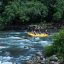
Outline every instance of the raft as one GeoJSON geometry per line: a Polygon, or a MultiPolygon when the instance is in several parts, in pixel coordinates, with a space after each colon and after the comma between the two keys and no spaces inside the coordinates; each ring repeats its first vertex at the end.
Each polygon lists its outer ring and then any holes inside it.
{"type": "Polygon", "coordinates": [[[35,34],[31,32],[28,32],[28,36],[29,35],[33,37],[48,37],[48,34],[44,33],[39,34],[35,34]]]}

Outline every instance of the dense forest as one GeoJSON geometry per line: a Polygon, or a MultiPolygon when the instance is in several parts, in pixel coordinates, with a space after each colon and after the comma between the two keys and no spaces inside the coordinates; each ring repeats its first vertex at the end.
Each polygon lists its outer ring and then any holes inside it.
{"type": "Polygon", "coordinates": [[[54,23],[63,21],[64,13],[64,0],[0,0],[0,28],[1,26],[0,30],[1,30],[8,26],[9,24],[9,26],[14,25],[14,26],[16,25],[20,26],[19,25],[31,23],[44,22],[44,21],[47,22],[54,22],[54,23]]]}

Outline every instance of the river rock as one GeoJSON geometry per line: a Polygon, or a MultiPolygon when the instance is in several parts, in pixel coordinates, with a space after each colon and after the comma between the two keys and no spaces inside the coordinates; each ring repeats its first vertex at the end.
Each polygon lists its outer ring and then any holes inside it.
{"type": "Polygon", "coordinates": [[[60,64],[57,62],[51,61],[50,64],[60,64]]]}
{"type": "Polygon", "coordinates": [[[54,55],[50,57],[50,61],[54,61],[57,62],[58,61],[58,57],[57,59],[56,55],[54,55]]]}
{"type": "Polygon", "coordinates": [[[36,53],[36,55],[41,56],[42,56],[42,51],[41,53],[40,51],[36,53]]]}

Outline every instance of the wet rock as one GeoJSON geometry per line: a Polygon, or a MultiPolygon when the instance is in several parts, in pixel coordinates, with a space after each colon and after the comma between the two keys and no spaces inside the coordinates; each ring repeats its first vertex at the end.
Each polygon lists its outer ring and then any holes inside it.
{"type": "Polygon", "coordinates": [[[46,60],[44,57],[42,61],[41,59],[41,64],[45,64],[46,60]]]}
{"type": "Polygon", "coordinates": [[[26,64],[33,64],[32,61],[33,60],[28,60],[30,61],[26,61],[26,64]]]}
{"type": "Polygon", "coordinates": [[[57,62],[58,61],[58,57],[57,59],[56,55],[54,55],[50,57],[50,61],[54,61],[57,62]]]}
{"type": "Polygon", "coordinates": [[[40,51],[36,53],[36,55],[41,56],[42,56],[42,51],[41,53],[40,51]]]}
{"type": "Polygon", "coordinates": [[[60,64],[57,62],[51,61],[50,64],[60,64]]]}
{"type": "Polygon", "coordinates": [[[27,64],[59,64],[58,59],[56,56],[57,55],[50,56],[52,57],[45,58],[41,52],[39,52],[41,51],[37,52],[37,54],[33,56],[31,60],[27,61],[27,64]]]}
{"type": "Polygon", "coordinates": [[[54,55],[48,58],[47,59],[46,64],[48,63],[49,64],[59,64],[58,61],[58,59],[56,55],[54,55]]]}
{"type": "Polygon", "coordinates": [[[42,52],[38,51],[40,52],[35,53],[37,54],[33,56],[31,60],[27,61],[27,64],[45,64],[45,58],[43,56],[42,52]]]}

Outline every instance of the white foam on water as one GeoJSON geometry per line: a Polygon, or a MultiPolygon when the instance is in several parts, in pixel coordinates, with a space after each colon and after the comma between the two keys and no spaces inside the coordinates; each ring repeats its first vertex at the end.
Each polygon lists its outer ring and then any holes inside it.
{"type": "MultiPolygon", "coordinates": [[[[0,57],[0,64],[12,64],[14,63],[8,61],[12,59],[12,57],[8,56],[7,57],[3,56],[5,57],[1,56],[0,57]]],[[[15,62],[14,64],[16,64],[15,62]]]]}
{"type": "Polygon", "coordinates": [[[27,43],[31,42],[31,41],[27,39],[24,39],[20,41],[23,42],[29,42],[27,43]]]}
{"type": "Polygon", "coordinates": [[[0,46],[0,49],[8,48],[10,46],[0,46]]]}
{"type": "Polygon", "coordinates": [[[30,51],[35,51],[35,48],[31,48],[30,51]]]}
{"type": "Polygon", "coordinates": [[[34,43],[40,43],[38,42],[32,42],[32,43],[36,44],[34,43]]]}
{"type": "Polygon", "coordinates": [[[0,40],[3,39],[8,39],[6,38],[0,38],[0,40]]]}
{"type": "Polygon", "coordinates": [[[35,40],[40,40],[40,38],[38,37],[36,37],[35,40]]]}
{"type": "Polygon", "coordinates": [[[10,36],[10,37],[7,38],[16,39],[22,39],[19,37],[10,36]]]}
{"type": "Polygon", "coordinates": [[[31,40],[32,42],[37,41],[41,40],[40,39],[39,37],[33,37],[35,38],[31,38],[31,40]]]}
{"type": "Polygon", "coordinates": [[[0,61],[0,64],[15,64],[17,63],[8,62],[4,62],[0,61]]]}
{"type": "Polygon", "coordinates": [[[13,58],[9,56],[6,57],[2,57],[3,60],[11,60],[13,58]]]}
{"type": "Polygon", "coordinates": [[[20,32],[11,32],[8,34],[20,34],[20,32]]]}
{"type": "Polygon", "coordinates": [[[28,56],[27,55],[26,60],[28,60],[32,57],[30,56],[28,56]]]}
{"type": "Polygon", "coordinates": [[[20,56],[19,59],[24,60],[28,60],[32,57],[30,56],[20,56]]]}
{"type": "Polygon", "coordinates": [[[39,43],[43,46],[49,45],[49,42],[47,41],[39,41],[39,43]]]}

